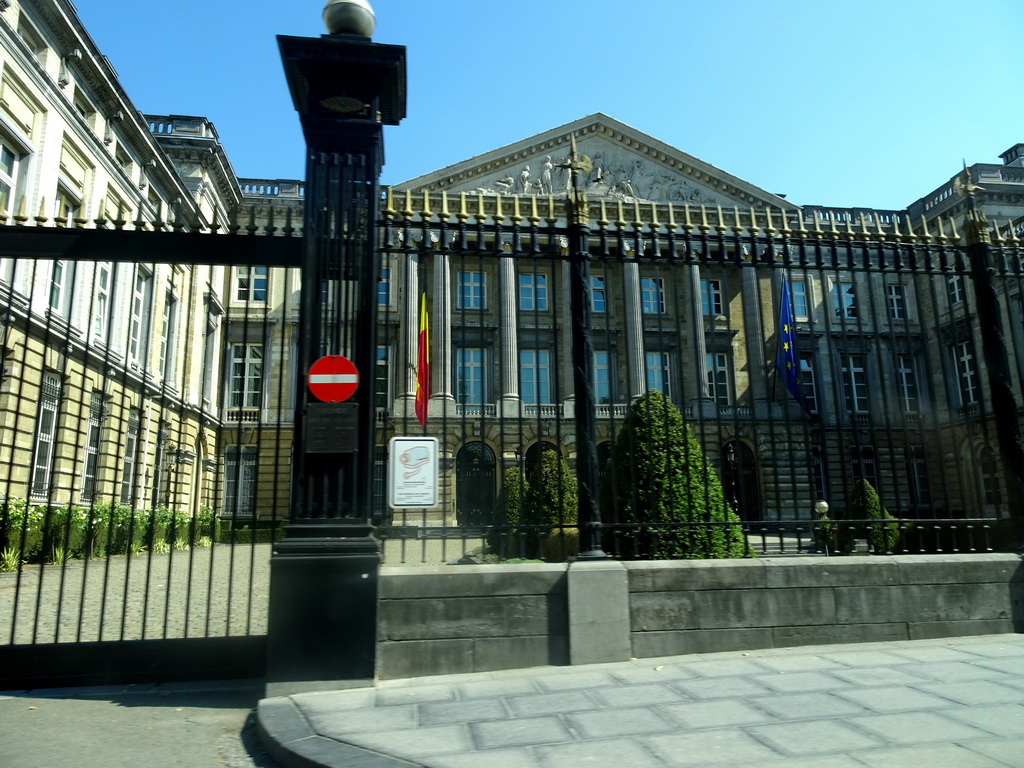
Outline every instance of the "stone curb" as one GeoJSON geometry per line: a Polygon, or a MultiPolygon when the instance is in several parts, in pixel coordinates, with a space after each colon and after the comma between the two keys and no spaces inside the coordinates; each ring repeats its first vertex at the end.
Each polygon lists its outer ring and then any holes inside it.
{"type": "Polygon", "coordinates": [[[340,741],[322,736],[315,732],[289,697],[275,697],[261,700],[257,708],[257,728],[261,742],[271,756],[284,768],[425,768],[420,764],[398,759],[340,741]]]}

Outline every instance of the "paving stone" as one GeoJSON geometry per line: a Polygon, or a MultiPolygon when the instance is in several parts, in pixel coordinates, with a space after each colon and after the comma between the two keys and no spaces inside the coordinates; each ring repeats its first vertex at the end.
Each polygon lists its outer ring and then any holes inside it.
{"type": "MultiPolygon", "coordinates": [[[[600,741],[536,747],[537,764],[545,768],[566,768],[566,766],[595,766],[602,768],[609,766],[621,766],[625,768],[661,768],[665,763],[642,745],[631,739],[606,739],[600,741]]],[[[506,768],[504,763],[489,763],[497,768],[506,768]]]]}
{"type": "Polygon", "coordinates": [[[830,674],[842,680],[862,686],[910,685],[917,683],[927,682],[929,678],[909,673],[905,669],[889,667],[864,667],[859,668],[836,670],[831,671],[830,674]]]}
{"type": "Polygon", "coordinates": [[[863,763],[849,756],[840,755],[834,756],[791,757],[779,761],[762,761],[757,764],[757,768],[865,768],[863,763]]]}
{"type": "Polygon", "coordinates": [[[597,704],[586,693],[579,691],[560,693],[540,693],[527,695],[506,697],[505,701],[513,715],[517,717],[522,717],[534,715],[560,714],[570,712],[597,709],[597,704]]]}
{"type": "Polygon", "coordinates": [[[591,692],[592,697],[604,704],[611,707],[625,707],[640,706],[687,701],[689,697],[684,695],[677,689],[667,685],[648,684],[650,685],[620,685],[616,687],[608,687],[591,692]]]}
{"type": "Polygon", "coordinates": [[[801,692],[815,690],[827,690],[848,687],[850,683],[826,673],[812,672],[798,673],[781,673],[774,675],[767,675],[757,676],[751,679],[774,690],[789,692],[801,692]]]}
{"type": "Polygon", "coordinates": [[[610,673],[615,680],[628,684],[635,684],[651,682],[662,682],[692,679],[696,677],[694,673],[680,666],[674,665],[656,665],[652,667],[631,667],[616,669],[610,673]]]}
{"type": "Polygon", "coordinates": [[[348,736],[355,733],[408,729],[417,727],[417,709],[415,705],[408,704],[401,706],[393,706],[371,709],[334,711],[317,708],[303,708],[302,712],[316,733],[327,737],[348,740],[348,736]]]}
{"type": "Polygon", "coordinates": [[[686,681],[672,684],[674,688],[679,690],[695,699],[704,700],[762,695],[771,691],[764,686],[747,678],[737,677],[719,679],[686,681]]]}
{"type": "Polygon", "coordinates": [[[963,643],[958,645],[958,649],[964,652],[991,658],[998,658],[1002,657],[1019,658],[1024,654],[1024,647],[1018,642],[994,642],[983,640],[973,643],[963,643]]]}
{"type": "MultiPolygon", "coordinates": [[[[912,669],[914,673],[923,677],[950,682],[999,678],[1005,674],[1001,672],[981,665],[977,663],[967,663],[960,661],[928,663],[915,665],[912,669]]],[[[971,662],[977,662],[979,658],[975,657],[971,662]]]]}
{"type": "Polygon", "coordinates": [[[999,659],[990,659],[975,661],[977,665],[1009,674],[1019,676],[1024,676],[1024,658],[1003,658],[999,659]]]}
{"type": "Polygon", "coordinates": [[[935,746],[922,746],[861,752],[857,756],[862,763],[873,768],[892,768],[896,765],[900,768],[1006,768],[1007,764],[980,754],[966,747],[955,744],[946,744],[935,746]]]}
{"type": "Polygon", "coordinates": [[[409,760],[415,763],[418,759],[436,755],[468,753],[475,747],[466,725],[444,725],[446,726],[420,727],[403,731],[394,730],[387,732],[381,731],[370,733],[353,734],[346,739],[349,743],[387,755],[409,760]]]}
{"type": "MultiPolygon", "coordinates": [[[[980,706],[950,710],[948,714],[958,720],[999,736],[1024,736],[1024,706],[1016,704],[1002,704],[1004,705],[980,706]]],[[[1024,754],[1021,761],[1024,763],[1024,754]]]]}
{"type": "Polygon", "coordinates": [[[495,768],[536,768],[537,762],[531,751],[527,748],[515,749],[490,749],[482,751],[473,751],[463,754],[457,754],[436,756],[421,762],[425,768],[481,768],[486,765],[495,768]]]}
{"type": "Polygon", "coordinates": [[[640,737],[638,741],[649,748],[669,766],[716,765],[740,766],[759,763],[764,760],[779,758],[779,753],[736,729],[716,729],[689,733],[640,737]]]}
{"type": "Polygon", "coordinates": [[[933,712],[910,712],[868,716],[848,719],[847,723],[869,732],[892,744],[900,745],[923,744],[931,742],[950,742],[991,737],[989,733],[951,719],[955,714],[954,710],[949,712],[949,717],[933,712]]]}
{"type": "Polygon", "coordinates": [[[822,656],[813,655],[796,655],[792,656],[758,658],[758,664],[780,672],[805,672],[809,671],[843,669],[843,665],[835,661],[822,656]]]}
{"type": "Polygon", "coordinates": [[[393,687],[391,686],[379,688],[377,692],[376,706],[380,707],[420,703],[430,701],[451,700],[456,698],[456,689],[454,685],[440,684],[436,685],[428,685],[393,687]]]}
{"type": "Polygon", "coordinates": [[[804,694],[779,694],[747,700],[749,704],[775,717],[786,719],[809,719],[819,717],[838,717],[865,714],[865,708],[854,703],[826,693],[806,693],[804,694]]]}
{"type": "Polygon", "coordinates": [[[982,681],[951,683],[933,683],[915,686],[919,689],[964,705],[983,705],[1005,703],[1024,703],[1024,691],[1011,685],[1006,685],[1001,682],[982,680],[982,681]]]}
{"type": "Polygon", "coordinates": [[[657,707],[658,711],[665,713],[685,727],[692,729],[722,727],[771,722],[774,718],[740,701],[726,700],[711,700],[713,701],[696,702],[663,706],[657,707]]]}
{"type": "Polygon", "coordinates": [[[585,689],[614,685],[615,679],[605,672],[586,672],[588,673],[566,674],[554,676],[544,676],[538,680],[539,686],[543,689],[550,691],[559,691],[585,689]]]}
{"type": "Polygon", "coordinates": [[[569,742],[574,741],[574,737],[559,718],[555,716],[543,717],[521,718],[502,721],[486,721],[469,724],[469,730],[478,749],[488,749],[498,747],[515,747],[540,745],[548,743],[569,742]]]}
{"type": "Polygon", "coordinates": [[[892,665],[912,663],[912,660],[887,651],[875,651],[854,650],[839,652],[826,652],[819,654],[823,658],[828,659],[848,667],[882,667],[892,665]]]}
{"type": "Polygon", "coordinates": [[[474,699],[463,701],[451,701],[431,702],[418,705],[419,725],[424,726],[454,723],[465,723],[482,720],[506,719],[510,717],[508,710],[499,698],[490,699],[474,699]]]}
{"type": "Polygon", "coordinates": [[[949,646],[948,644],[936,646],[923,644],[917,645],[895,646],[892,652],[896,655],[915,661],[924,662],[952,662],[977,660],[968,653],[949,646]]]}
{"type": "Polygon", "coordinates": [[[699,677],[716,677],[763,674],[767,669],[753,659],[720,659],[718,660],[700,660],[686,665],[684,667],[699,677]]]}
{"type": "Polygon", "coordinates": [[[565,716],[565,722],[584,739],[597,739],[630,735],[662,732],[676,729],[677,725],[649,708],[629,708],[625,709],[604,710],[571,714],[565,716]]]}
{"type": "Polygon", "coordinates": [[[896,712],[927,709],[940,709],[950,706],[950,701],[940,696],[903,686],[894,686],[890,687],[880,687],[845,689],[832,692],[832,695],[844,698],[874,712],[896,712]]]}
{"type": "Polygon", "coordinates": [[[528,678],[513,678],[509,679],[468,681],[455,684],[461,699],[484,698],[522,694],[534,693],[539,691],[539,686],[532,680],[528,678]]]}
{"type": "Polygon", "coordinates": [[[1007,766],[1015,767],[1021,765],[1021,757],[1024,753],[1024,739],[1001,739],[997,740],[969,742],[965,747],[970,750],[1000,761],[1007,766]]]}
{"type": "Polygon", "coordinates": [[[878,740],[838,722],[828,721],[805,721],[797,722],[751,726],[746,731],[782,754],[803,755],[838,753],[849,753],[856,754],[863,750],[877,747],[881,745],[878,740]]]}
{"type": "Polygon", "coordinates": [[[299,708],[305,711],[314,709],[320,711],[342,711],[372,707],[376,698],[376,690],[368,688],[343,691],[322,691],[298,694],[293,694],[290,698],[299,708]]]}

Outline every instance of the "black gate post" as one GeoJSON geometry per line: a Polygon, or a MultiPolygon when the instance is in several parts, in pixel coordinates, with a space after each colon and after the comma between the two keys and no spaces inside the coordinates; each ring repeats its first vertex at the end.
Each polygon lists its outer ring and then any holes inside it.
{"type": "MultiPolygon", "coordinates": [[[[1000,297],[993,280],[992,247],[987,220],[982,212],[978,210],[974,195],[977,188],[972,182],[969,171],[965,169],[966,181],[964,188],[967,199],[968,214],[964,225],[966,248],[976,295],[977,318],[982,342],[983,357],[989,381],[989,389],[996,432],[1006,481],[1011,541],[1007,542],[1016,549],[1024,545],[1024,448],[1018,418],[1018,408],[1014,396],[1005,336],[1000,309],[1000,297]]],[[[1004,301],[1009,299],[1004,290],[1002,297],[1004,301]]]]}
{"type": "Polygon", "coordinates": [[[380,271],[375,239],[379,202],[379,176],[383,161],[383,124],[397,125],[405,115],[405,47],[372,43],[374,16],[366,0],[329,0],[323,11],[329,34],[316,38],[279,36],[278,40],[287,79],[307,144],[307,160],[295,431],[293,508],[284,539],[276,544],[272,558],[268,634],[267,696],[276,696],[312,690],[372,683],[375,672],[377,589],[380,549],[371,524],[374,428],[374,371],[376,336],[376,282],[380,271]],[[350,402],[320,402],[308,392],[306,376],[312,363],[325,355],[350,358],[362,380],[350,402]]]}

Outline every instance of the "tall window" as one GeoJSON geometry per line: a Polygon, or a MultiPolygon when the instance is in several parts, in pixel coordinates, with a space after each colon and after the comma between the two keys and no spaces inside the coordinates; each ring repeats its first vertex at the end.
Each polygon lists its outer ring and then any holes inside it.
{"type": "Polygon", "coordinates": [[[648,391],[658,390],[671,400],[670,359],[669,354],[664,352],[645,352],[645,369],[646,383],[648,391]]]}
{"type": "Polygon", "coordinates": [[[140,269],[136,275],[133,291],[129,322],[129,359],[136,364],[144,363],[148,346],[150,319],[152,304],[153,274],[140,269]]]}
{"type": "Polygon", "coordinates": [[[709,280],[701,279],[700,284],[702,315],[709,317],[715,317],[724,314],[721,281],[717,280],[709,280]]]}
{"type": "Polygon", "coordinates": [[[896,355],[896,380],[900,407],[906,413],[920,413],[920,400],[916,369],[916,362],[913,355],[896,355]]]}
{"type": "Polygon", "coordinates": [[[47,496],[50,489],[58,415],[61,393],[61,379],[56,375],[47,373],[43,375],[36,429],[31,494],[37,497],[47,496]]]}
{"type": "Polygon", "coordinates": [[[140,422],[139,410],[131,409],[128,415],[124,446],[124,455],[122,461],[122,471],[120,500],[122,504],[133,504],[133,489],[140,422]]]}
{"type": "Polygon", "coordinates": [[[908,318],[907,301],[904,285],[897,283],[891,283],[886,285],[886,300],[888,316],[890,320],[905,320],[908,318]]]}
{"type": "Polygon", "coordinates": [[[956,305],[964,301],[965,291],[963,276],[959,274],[955,274],[947,277],[947,295],[951,306],[956,305]]]}
{"type": "Polygon", "coordinates": [[[875,452],[872,446],[861,446],[853,449],[851,454],[852,472],[855,480],[865,480],[870,483],[875,490],[879,490],[875,452]]]}
{"type": "Polygon", "coordinates": [[[519,274],[519,309],[525,311],[546,311],[548,307],[547,284],[547,276],[542,274],[519,274]]]}
{"type": "Polygon", "coordinates": [[[809,302],[807,281],[800,279],[794,279],[789,282],[791,297],[791,307],[794,320],[804,322],[809,319],[809,302]]]}
{"type": "Polygon", "coordinates": [[[162,320],[159,367],[165,381],[173,381],[175,357],[177,309],[177,298],[168,290],[165,299],[162,320]]]}
{"type": "Polygon", "coordinates": [[[982,503],[988,505],[996,505],[1002,502],[1000,487],[998,466],[995,454],[989,446],[982,446],[977,453],[977,472],[982,503]]]}
{"type": "Polygon", "coordinates": [[[834,314],[837,319],[854,319],[858,316],[854,284],[850,282],[838,282],[833,285],[832,291],[834,314]]]}
{"type": "Polygon", "coordinates": [[[520,356],[521,396],[524,404],[551,404],[550,370],[549,350],[521,349],[520,356]]]}
{"type": "Polygon", "coordinates": [[[257,455],[255,446],[227,446],[224,455],[224,514],[230,516],[251,516],[255,510],[255,490],[257,470],[257,455]]]}
{"type": "Polygon", "coordinates": [[[13,207],[15,200],[18,172],[20,160],[20,155],[13,149],[8,140],[0,136],[0,213],[13,213],[13,207]]]}
{"type": "Polygon", "coordinates": [[[611,388],[610,359],[608,351],[595,351],[593,362],[595,397],[596,404],[606,404],[611,402],[611,388]]]}
{"type": "Polygon", "coordinates": [[[458,403],[468,405],[479,405],[484,403],[484,351],[480,348],[461,347],[456,349],[456,384],[457,388],[456,397],[458,403]]]}
{"type": "Polygon", "coordinates": [[[842,354],[841,359],[841,372],[846,409],[848,413],[866,413],[868,409],[867,382],[863,356],[858,354],[842,354]]]}
{"type": "Polygon", "coordinates": [[[591,276],[592,307],[592,311],[596,313],[601,313],[606,312],[607,304],[606,279],[602,276],[591,276]]]}
{"type": "Polygon", "coordinates": [[[111,310],[112,264],[100,262],[96,266],[94,285],[93,316],[92,330],[93,337],[102,340],[106,339],[108,330],[111,310]]]}
{"type": "Polygon", "coordinates": [[[389,348],[384,345],[378,345],[376,349],[375,384],[375,407],[379,409],[386,409],[390,406],[391,400],[389,366],[389,348]]]}
{"type": "Polygon", "coordinates": [[[229,400],[229,408],[260,408],[262,403],[262,395],[264,348],[261,344],[232,344],[231,349],[231,370],[229,400]]]}
{"type": "Polygon", "coordinates": [[[237,266],[236,271],[236,292],[235,297],[237,301],[256,302],[267,302],[268,267],[262,266],[237,266]]]}
{"type": "Polygon", "coordinates": [[[102,393],[94,392],[91,396],[84,457],[81,496],[82,500],[90,500],[95,496],[101,423],[103,410],[102,393]]]}
{"type": "Polygon", "coordinates": [[[801,389],[808,412],[814,414],[818,412],[816,393],[816,384],[813,358],[810,353],[801,353],[798,355],[799,373],[799,380],[801,389]]]}
{"type": "Polygon", "coordinates": [[[73,285],[74,263],[69,261],[57,260],[52,263],[49,291],[48,304],[50,310],[66,318],[70,316],[72,285],[73,285]]]}
{"type": "Polygon", "coordinates": [[[957,380],[958,393],[961,407],[978,403],[978,376],[976,362],[970,341],[964,341],[952,345],[951,349],[957,380]]]}
{"type": "Polygon", "coordinates": [[[478,272],[457,272],[457,309],[486,309],[486,277],[484,273],[478,272]]]}
{"type": "Polygon", "coordinates": [[[641,302],[641,308],[643,313],[648,314],[659,314],[665,312],[665,305],[663,281],[661,278],[642,278],[640,282],[641,302]]]}
{"type": "Polygon", "coordinates": [[[377,301],[378,307],[385,308],[390,305],[390,269],[384,266],[381,270],[381,274],[378,280],[377,301]]]}
{"type": "Polygon", "coordinates": [[[731,390],[731,369],[728,352],[708,352],[706,357],[708,392],[710,398],[717,404],[721,406],[727,406],[732,403],[731,390]]]}
{"type": "Polygon", "coordinates": [[[906,462],[910,503],[914,506],[923,506],[931,504],[930,486],[925,458],[925,452],[922,446],[909,446],[906,450],[906,462]]]}

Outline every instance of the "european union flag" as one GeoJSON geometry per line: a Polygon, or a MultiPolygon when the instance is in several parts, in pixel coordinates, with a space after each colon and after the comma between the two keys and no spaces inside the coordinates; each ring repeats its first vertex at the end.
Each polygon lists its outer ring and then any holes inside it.
{"type": "Polygon", "coordinates": [[[782,375],[786,387],[802,408],[807,413],[807,408],[800,382],[798,360],[796,350],[796,332],[787,278],[784,273],[781,286],[781,304],[779,320],[779,336],[778,351],[776,363],[776,376],[782,375]]]}

